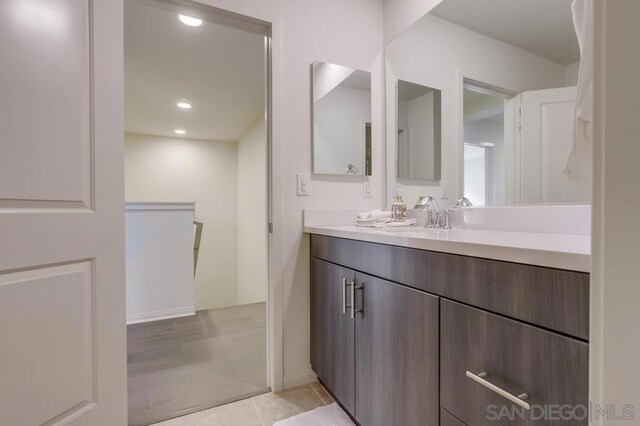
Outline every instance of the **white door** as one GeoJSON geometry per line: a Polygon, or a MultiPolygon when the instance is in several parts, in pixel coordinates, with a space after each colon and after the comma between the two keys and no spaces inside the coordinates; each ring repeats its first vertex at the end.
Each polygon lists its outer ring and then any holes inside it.
{"type": "Polygon", "coordinates": [[[521,157],[521,203],[565,203],[588,202],[590,198],[590,188],[569,180],[562,171],[570,150],[576,94],[576,87],[561,88],[524,92],[521,95],[521,139],[520,143],[521,157]]]}
{"type": "Polygon", "coordinates": [[[126,424],[126,345],[124,272],[122,2],[114,0],[2,0],[0,4],[0,170],[0,424],[4,426],[63,425],[117,426],[126,424]]]}

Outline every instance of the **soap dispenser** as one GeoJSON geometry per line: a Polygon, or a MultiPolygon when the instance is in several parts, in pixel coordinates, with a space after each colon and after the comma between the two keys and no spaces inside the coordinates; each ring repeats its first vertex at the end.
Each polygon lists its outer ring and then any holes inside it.
{"type": "Polygon", "coordinates": [[[402,196],[399,194],[397,194],[395,200],[392,204],[391,208],[392,214],[392,220],[395,222],[404,221],[406,218],[406,203],[402,200],[402,196]]]}

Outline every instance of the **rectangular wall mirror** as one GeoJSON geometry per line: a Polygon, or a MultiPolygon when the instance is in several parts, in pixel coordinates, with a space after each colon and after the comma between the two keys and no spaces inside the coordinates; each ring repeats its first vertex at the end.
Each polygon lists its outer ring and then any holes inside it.
{"type": "Polygon", "coordinates": [[[363,175],[368,176],[372,175],[371,136],[371,77],[369,72],[324,62],[313,62],[312,69],[313,169],[314,174],[347,175],[363,175]]]}
{"type": "Polygon", "coordinates": [[[422,85],[398,79],[396,90],[396,165],[397,177],[400,182],[427,181],[435,181],[440,180],[441,157],[441,91],[422,85]]]}
{"type": "MultiPolygon", "coordinates": [[[[387,171],[387,194],[389,203],[398,190],[409,205],[421,195],[433,196],[443,205],[453,205],[459,198],[468,197],[474,205],[560,204],[590,203],[590,186],[571,181],[563,172],[571,147],[579,68],[580,52],[571,14],[571,0],[439,0],[427,14],[385,46],[387,171]],[[415,126],[411,122],[410,95],[405,94],[416,87],[437,88],[440,99],[440,144],[429,145],[428,153],[414,151],[415,126]]],[[[431,128],[430,116],[421,113],[419,124],[431,128]]]]}

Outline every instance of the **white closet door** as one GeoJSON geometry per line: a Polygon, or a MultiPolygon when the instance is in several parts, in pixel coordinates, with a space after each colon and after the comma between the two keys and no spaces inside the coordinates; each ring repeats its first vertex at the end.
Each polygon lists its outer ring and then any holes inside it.
{"type": "Polygon", "coordinates": [[[590,198],[590,188],[569,180],[562,171],[570,150],[576,94],[576,87],[562,88],[523,92],[521,102],[521,149],[522,203],[565,203],[588,202],[590,198]]]}
{"type": "Polygon", "coordinates": [[[2,132],[0,144],[0,379],[0,424],[8,426],[61,425],[126,425],[126,343],[124,265],[123,152],[122,2],[114,0],[5,0],[0,3],[0,125],[2,132]]]}

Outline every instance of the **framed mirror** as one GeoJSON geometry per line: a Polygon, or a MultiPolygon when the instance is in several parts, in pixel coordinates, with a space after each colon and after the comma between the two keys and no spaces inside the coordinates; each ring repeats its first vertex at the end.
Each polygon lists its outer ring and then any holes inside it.
{"type": "Polygon", "coordinates": [[[358,70],[340,65],[323,62],[314,62],[312,66],[312,120],[313,170],[315,174],[372,176],[371,126],[371,76],[369,72],[358,70]]]}
{"type": "Polygon", "coordinates": [[[396,89],[396,169],[398,182],[433,181],[440,181],[441,159],[441,91],[430,87],[398,79],[396,89]]]}
{"type": "Polygon", "coordinates": [[[591,187],[570,180],[563,171],[571,149],[580,61],[580,51],[572,19],[571,0],[441,0],[426,14],[385,46],[387,173],[387,198],[390,203],[399,188],[406,203],[411,205],[421,195],[436,197],[441,206],[454,205],[459,198],[468,197],[474,205],[560,204],[590,203],[591,187]],[[414,170],[405,171],[415,155],[401,146],[412,137],[413,129],[405,134],[402,113],[403,82],[439,89],[441,98],[440,113],[440,169],[433,179],[415,179],[414,170]]]}

